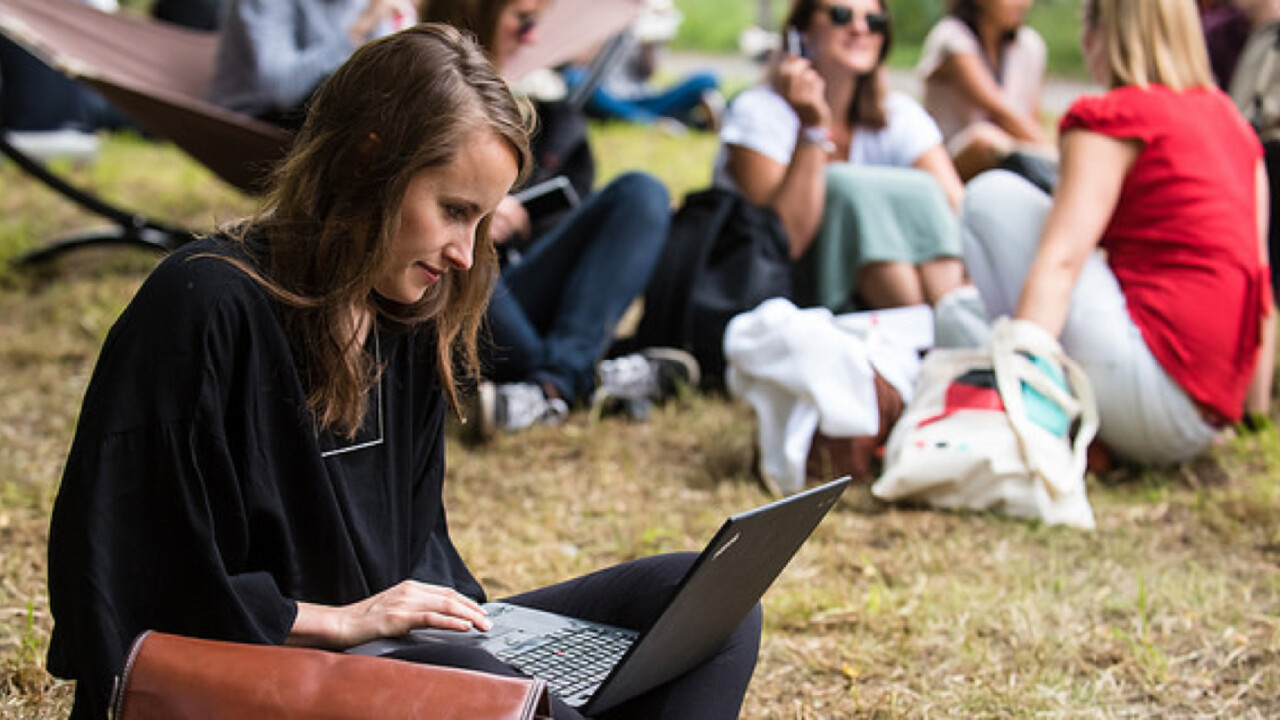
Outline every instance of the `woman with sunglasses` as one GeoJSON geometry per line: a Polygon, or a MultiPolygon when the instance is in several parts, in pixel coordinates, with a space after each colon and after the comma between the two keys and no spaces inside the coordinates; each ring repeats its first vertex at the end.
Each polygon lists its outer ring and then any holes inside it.
{"type": "Polygon", "coordinates": [[[714,175],[717,186],[737,189],[755,204],[775,210],[788,234],[795,271],[794,297],[799,305],[823,305],[835,311],[934,303],[964,282],[955,211],[963,192],[934,122],[910,96],[888,90],[883,64],[891,43],[891,25],[887,6],[880,0],[797,0],[785,23],[792,47],[775,60],[767,82],[740,93],[725,115],[714,175]]]}
{"type": "Polygon", "coordinates": [[[1027,167],[1046,168],[1044,182],[1051,182],[1057,154],[1040,125],[1040,107],[1047,51],[1041,35],[1022,23],[1033,0],[949,0],[948,12],[927,35],[917,69],[923,83],[923,104],[940,125],[948,150],[962,179],[966,182],[979,173],[1009,160],[1010,153],[1019,152],[1027,167]]]}
{"type": "Polygon", "coordinates": [[[417,13],[410,0],[229,0],[223,16],[214,70],[209,91],[209,99],[220,106],[294,130],[301,126],[306,104],[318,85],[364,42],[413,23],[417,13]]]}
{"type": "Polygon", "coordinates": [[[990,172],[969,184],[962,221],[966,260],[975,284],[992,315],[1012,315],[1020,331],[1056,339],[1089,377],[1098,403],[1100,440],[1118,459],[1141,464],[1174,464],[1208,448],[1221,428],[1241,419],[1243,411],[1267,412],[1273,368],[1275,331],[1267,263],[1268,184],[1259,140],[1211,75],[1195,4],[1187,0],[1085,0],[1082,47],[1093,78],[1108,89],[1103,94],[1078,98],[1060,120],[1061,180],[1052,199],[1012,173],[990,172]]]}

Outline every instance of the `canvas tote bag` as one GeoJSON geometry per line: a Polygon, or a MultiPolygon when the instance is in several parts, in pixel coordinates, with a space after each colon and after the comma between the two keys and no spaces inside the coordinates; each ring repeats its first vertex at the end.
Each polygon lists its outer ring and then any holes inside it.
{"type": "Polygon", "coordinates": [[[113,720],[204,720],[239,719],[269,720],[298,719],[350,720],[373,718],[384,720],[542,720],[552,718],[546,681],[529,678],[497,676],[474,671],[313,649],[206,640],[148,631],[134,641],[112,701],[113,720]]]}
{"type": "Polygon", "coordinates": [[[1084,479],[1088,445],[1097,432],[1098,418],[1092,388],[1082,369],[1064,353],[1057,341],[1033,323],[1002,318],[994,326],[990,344],[982,348],[934,348],[925,357],[911,401],[887,440],[884,470],[871,491],[881,500],[919,502],[939,508],[994,511],[1017,517],[1090,529],[1096,524],[1087,498],[1084,479]]]}

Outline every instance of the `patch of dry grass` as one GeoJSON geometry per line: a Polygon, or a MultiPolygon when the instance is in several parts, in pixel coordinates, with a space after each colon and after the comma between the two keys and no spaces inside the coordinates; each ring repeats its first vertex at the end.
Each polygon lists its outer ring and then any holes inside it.
{"type": "MultiPolygon", "coordinates": [[[[1280,442],[1273,436],[1243,438],[1202,460],[1166,472],[1118,472],[1092,480],[1091,495],[1100,528],[1087,533],[983,516],[884,507],[863,486],[851,489],[767,595],[765,641],[744,718],[931,717],[1274,717],[1280,714],[1280,442]]],[[[482,448],[461,444],[451,428],[448,497],[456,540],[491,595],[516,592],[643,554],[700,548],[726,515],[768,500],[750,473],[754,426],[748,407],[716,397],[690,396],[657,411],[645,424],[576,415],[568,426],[503,437],[482,448]]],[[[105,332],[155,259],[140,252],[79,253],[48,274],[5,277],[0,293],[0,718],[65,717],[71,692],[42,671],[50,624],[44,574],[48,515],[84,385],[105,332]]],[[[166,148],[113,140],[101,163],[113,190],[152,196],[165,217],[196,218],[236,214],[248,206],[166,148]]],[[[701,137],[670,138],[658,132],[612,127],[596,130],[604,177],[633,166],[653,168],[678,196],[705,183],[713,145],[701,137]]],[[[26,222],[23,248],[84,221],[53,208],[10,167],[0,167],[4,187],[0,237],[26,222]]]]}

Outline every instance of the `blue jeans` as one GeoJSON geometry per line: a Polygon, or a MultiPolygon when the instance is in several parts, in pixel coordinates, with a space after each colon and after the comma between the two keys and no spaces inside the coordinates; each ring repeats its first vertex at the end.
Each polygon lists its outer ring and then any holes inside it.
{"type": "MultiPolygon", "coordinates": [[[[659,117],[669,117],[689,124],[692,112],[698,105],[704,93],[718,88],[718,80],[714,74],[707,72],[696,72],[667,88],[636,97],[621,97],[597,86],[587,101],[586,110],[590,115],[606,119],[619,119],[629,122],[644,124],[650,123],[659,117]]],[[[565,72],[566,81],[573,87],[584,80],[587,72],[580,68],[571,68],[565,72]]]]}
{"type": "Polygon", "coordinates": [[[670,223],[670,200],[666,188],[650,175],[634,172],[621,175],[600,191],[591,194],[550,232],[533,241],[531,249],[518,261],[504,268],[490,303],[487,318],[492,341],[485,346],[485,369],[496,382],[551,383],[571,405],[595,387],[595,366],[610,345],[618,322],[632,301],[644,291],[665,244],[670,223]]]}

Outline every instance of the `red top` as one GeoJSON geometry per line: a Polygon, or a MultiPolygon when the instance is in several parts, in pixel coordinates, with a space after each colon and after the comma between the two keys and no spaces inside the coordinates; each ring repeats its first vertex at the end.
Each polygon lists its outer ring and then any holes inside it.
{"type": "Polygon", "coordinates": [[[1245,392],[1252,376],[1262,320],[1270,304],[1269,270],[1259,256],[1255,174],[1262,152],[1260,143],[1227,96],[1215,88],[1176,92],[1158,84],[1144,88],[1129,86],[1077,100],[1060,122],[1060,133],[1081,129],[1116,138],[1137,139],[1144,144],[1123,182],[1119,201],[1100,242],[1125,297],[1132,318],[1157,361],[1194,401],[1224,419],[1237,420],[1242,416],[1245,392]]]}

